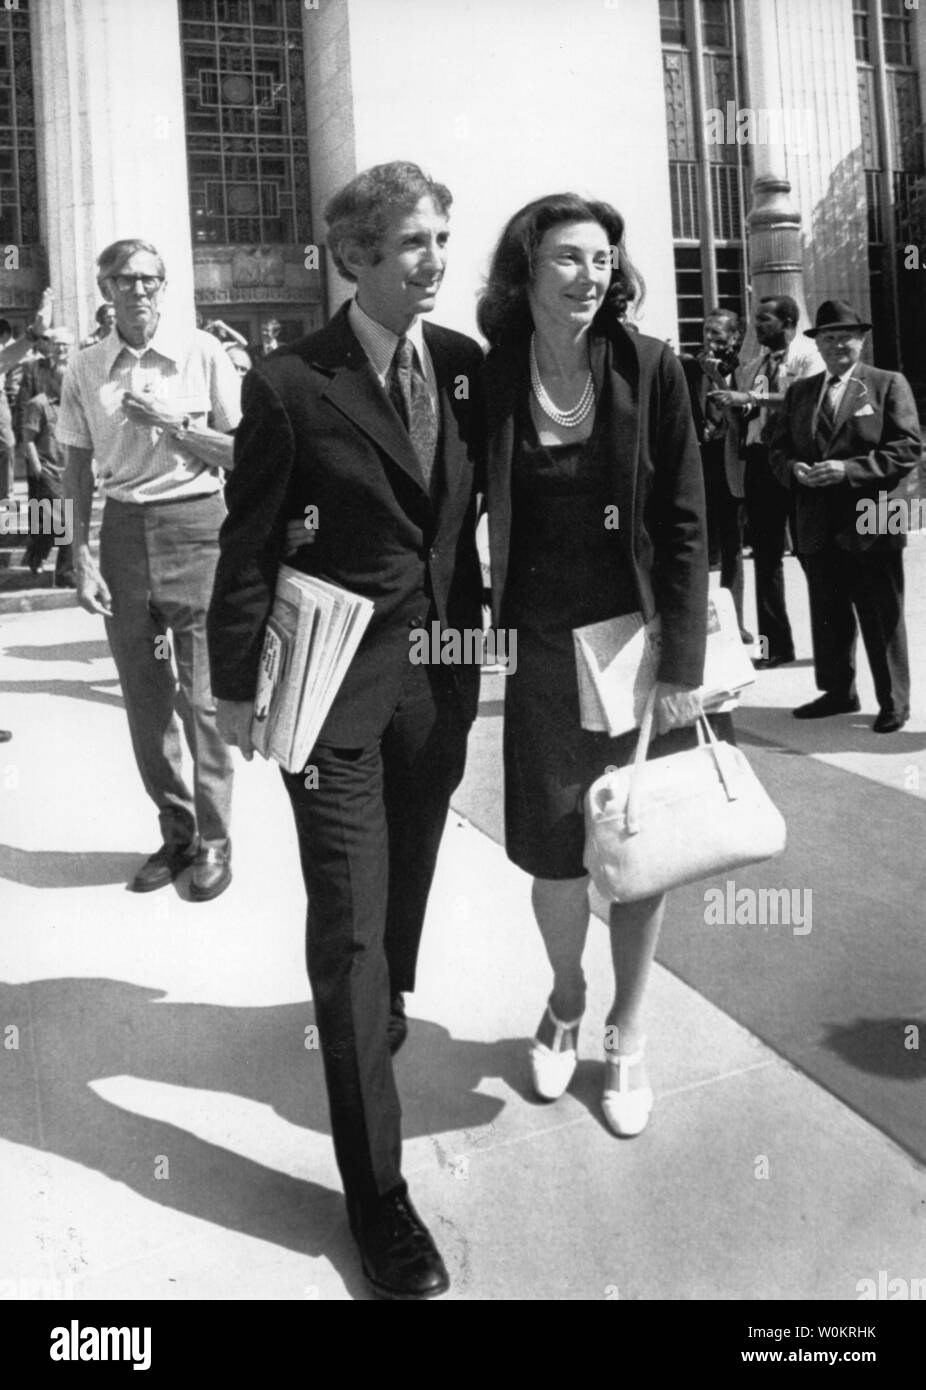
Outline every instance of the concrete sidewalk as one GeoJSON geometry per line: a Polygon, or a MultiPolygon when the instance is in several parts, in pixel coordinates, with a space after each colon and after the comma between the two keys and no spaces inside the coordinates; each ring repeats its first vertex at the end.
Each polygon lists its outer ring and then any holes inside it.
{"type": "MultiPolygon", "coordinates": [[[[2,1038],[0,1286],[26,1297],[194,1299],[362,1299],[368,1297],[347,1228],[330,1143],[320,1053],[314,1049],[303,959],[303,900],[290,812],[275,770],[265,764],[242,765],[235,794],[235,883],[218,901],[197,905],[181,886],[145,897],[127,894],[124,882],[157,841],[156,820],[138,781],[102,622],[68,608],[0,618],[0,724],[15,734],[0,750],[0,1030],[2,1038]]],[[[605,929],[593,922],[587,956],[590,991],[576,1080],[564,1099],[549,1107],[531,1099],[525,1053],[550,983],[523,876],[490,837],[454,813],[448,822],[424,943],[409,1041],[397,1061],[406,1139],[404,1164],[414,1198],[446,1257],[456,1299],[855,1299],[862,1279],[923,1277],[924,1170],[892,1142],[670,973],[657,966],[651,989],[650,1054],[657,1101],[651,1127],[634,1142],[614,1139],[599,1114],[600,1048],[611,963],[605,929]]],[[[895,787],[910,748],[813,726],[805,752],[895,787]]],[[[739,723],[761,737],[797,733],[787,709],[814,693],[811,674],[800,666],[764,675],[739,723]]],[[[917,648],[926,606],[926,549],[916,536],[908,563],[917,701],[912,729],[923,746],[926,668],[917,648]]],[[[789,598],[807,651],[800,574],[789,562],[789,598]]],[[[486,704],[500,692],[487,680],[486,704]]]]}

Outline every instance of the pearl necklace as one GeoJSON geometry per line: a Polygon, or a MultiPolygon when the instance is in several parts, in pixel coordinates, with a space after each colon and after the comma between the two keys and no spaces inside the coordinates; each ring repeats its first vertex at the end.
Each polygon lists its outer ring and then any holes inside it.
{"type": "Polygon", "coordinates": [[[576,428],[583,423],[593,407],[595,402],[594,389],[591,370],[589,371],[581,397],[575,407],[568,411],[561,411],[553,403],[542,383],[536,356],[534,335],[530,343],[530,370],[533,393],[542,411],[555,423],[564,428],[576,428]]]}

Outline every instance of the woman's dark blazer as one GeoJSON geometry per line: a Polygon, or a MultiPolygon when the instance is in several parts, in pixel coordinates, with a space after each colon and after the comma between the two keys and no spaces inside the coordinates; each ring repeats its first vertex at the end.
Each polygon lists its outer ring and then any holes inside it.
{"type": "MultiPolygon", "coordinates": [[[[613,461],[613,504],[618,507],[618,532],[645,621],[658,612],[662,622],[662,644],[658,679],[696,688],[702,682],[706,632],[708,572],[704,491],[701,460],[692,421],[689,396],[681,366],[668,346],[658,339],[629,332],[615,320],[599,330],[600,315],[592,331],[591,360],[599,411],[605,410],[606,446],[613,461]]],[[[527,336],[509,345],[502,343],[489,353],[483,370],[487,417],[487,501],[494,623],[503,622],[511,527],[511,479],[518,418],[525,408],[530,390],[527,336]]]]}

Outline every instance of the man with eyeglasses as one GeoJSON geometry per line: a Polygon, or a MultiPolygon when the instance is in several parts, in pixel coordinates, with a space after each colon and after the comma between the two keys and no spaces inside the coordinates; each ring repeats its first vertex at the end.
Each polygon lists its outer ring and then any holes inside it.
{"type": "Polygon", "coordinates": [[[75,503],[75,552],[78,601],[87,611],[103,615],[120,678],[136,760],[146,790],[158,809],[163,844],[136,873],[130,889],[143,893],[166,886],[191,865],[190,895],[194,901],[208,901],[224,891],[231,879],[230,809],[232,785],[232,755],[217,733],[206,646],[205,623],[218,554],[218,533],[226,512],[221,472],[240,413],[240,380],[214,336],[195,329],[183,331],[162,321],[167,272],[154,245],[134,238],[113,243],[98,258],[98,286],[117,314],[114,332],[78,354],[65,377],[56,437],[67,449],[66,493],[75,503]],[[89,532],[94,456],[105,501],[98,568],[89,550],[89,532]],[[181,767],[181,721],[193,759],[193,791],[189,789],[181,767]]]}
{"type": "Polygon", "coordinates": [[[922,445],[916,404],[910,385],[900,373],[872,368],[860,360],[869,325],[843,300],[821,303],[814,326],[805,335],[816,340],[826,371],[792,386],[772,440],[771,463],[782,484],[792,489],[796,502],[796,544],[808,581],[816,684],[823,694],[792,711],[799,720],[859,712],[855,663],[856,634],[861,630],[880,708],[872,730],[887,734],[899,731],[910,716],[910,678],[904,612],[903,552],[906,526],[894,526],[896,510],[886,506],[888,496],[902,494],[909,476],[918,465],[922,445]],[[872,513],[879,517],[877,528],[869,525],[872,513]]]}

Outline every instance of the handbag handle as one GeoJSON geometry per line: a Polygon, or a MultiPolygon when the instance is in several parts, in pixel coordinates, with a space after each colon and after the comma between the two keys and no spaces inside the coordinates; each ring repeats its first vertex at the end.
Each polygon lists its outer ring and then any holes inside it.
{"type": "MultiPolygon", "coordinates": [[[[656,686],[654,685],[647,698],[631,770],[629,788],[625,813],[625,828],[628,835],[639,834],[639,810],[641,770],[646,759],[652,735],[656,697],[656,686]]],[[[729,800],[737,800],[737,792],[732,786],[719,755],[719,743],[709,722],[703,712],[697,718],[698,743],[710,747],[718,774],[729,800]]]]}

